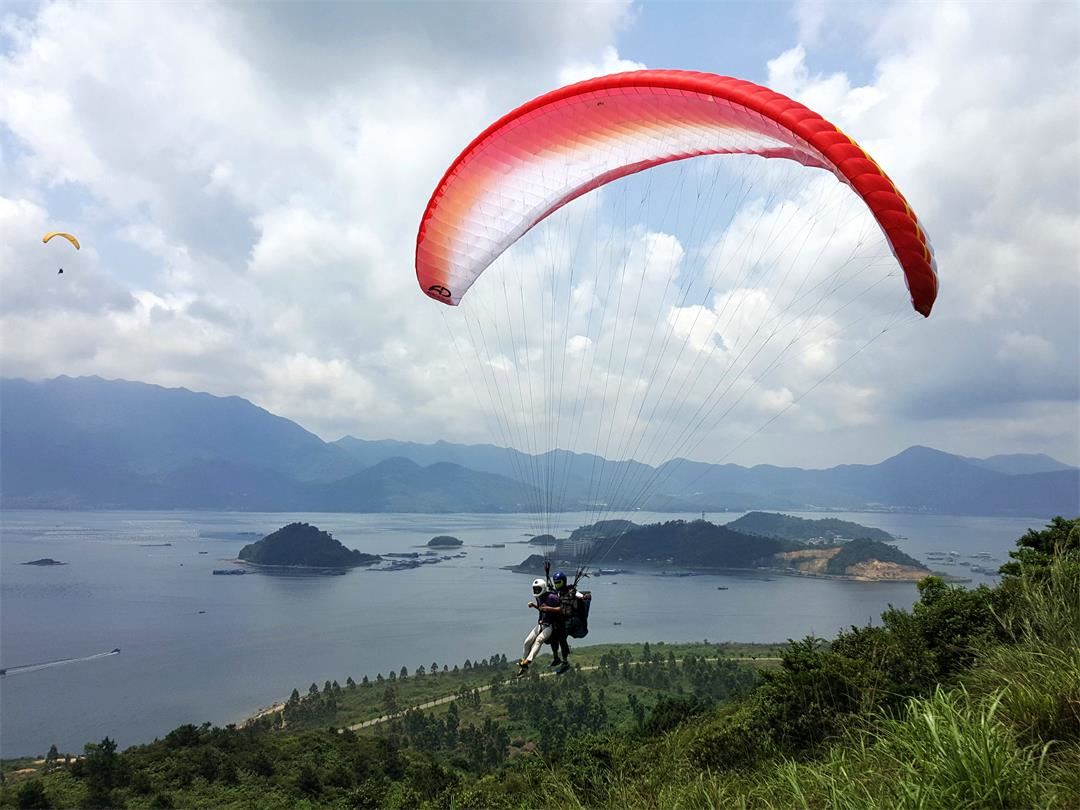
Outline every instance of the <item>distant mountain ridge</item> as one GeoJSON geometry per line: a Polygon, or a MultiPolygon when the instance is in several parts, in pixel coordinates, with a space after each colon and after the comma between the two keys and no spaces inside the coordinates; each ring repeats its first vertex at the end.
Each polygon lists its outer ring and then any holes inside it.
{"type": "Polygon", "coordinates": [[[65,462],[94,459],[98,467],[119,467],[136,476],[157,477],[201,462],[225,459],[250,466],[284,472],[301,481],[333,481],[365,467],[340,448],[326,442],[288,419],[275,415],[239,397],[222,397],[175,388],[95,377],[72,378],[64,376],[40,382],[11,379],[0,379],[0,428],[9,452],[63,453],[65,462]]]}
{"type": "Polygon", "coordinates": [[[1073,468],[1045,454],[1005,454],[991,456],[984,459],[965,458],[966,461],[985,468],[1009,474],[1031,474],[1048,472],[1067,471],[1073,468]]]}
{"type": "Polygon", "coordinates": [[[1043,455],[1018,454],[973,460],[916,445],[876,465],[842,465],[826,469],[717,465],[678,459],[655,468],[633,461],[616,461],[560,450],[539,457],[492,445],[426,444],[388,440],[370,441],[347,437],[328,443],[300,426],[237,397],[224,397],[127,381],[60,377],[40,382],[0,378],[0,504],[6,508],[246,509],[271,511],[440,512],[529,512],[547,498],[547,509],[574,511],[596,506],[582,501],[599,469],[611,480],[656,479],[652,496],[642,504],[609,503],[610,512],[627,506],[678,512],[763,509],[899,510],[959,514],[1011,514],[1037,517],[1080,513],[1080,470],[1043,455]],[[545,464],[565,485],[546,497],[531,482],[545,464]]]}

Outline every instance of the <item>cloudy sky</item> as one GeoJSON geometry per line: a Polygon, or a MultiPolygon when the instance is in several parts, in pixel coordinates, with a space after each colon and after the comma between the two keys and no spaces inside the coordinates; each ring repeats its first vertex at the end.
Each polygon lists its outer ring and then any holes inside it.
{"type": "MultiPolygon", "coordinates": [[[[876,461],[916,443],[977,457],[1006,452],[1045,452],[1070,463],[1080,462],[1080,17],[1076,3],[650,3],[340,4],[34,3],[8,0],[0,6],[0,334],[3,376],[32,378],[92,374],[244,397],[331,440],[341,437],[499,441],[484,400],[467,387],[442,316],[417,288],[412,257],[420,214],[446,166],[477,132],[512,107],[568,81],[638,67],[695,69],[750,79],[796,98],[835,123],[867,149],[903,191],[934,240],[942,290],[931,319],[912,318],[813,387],[849,353],[824,337],[793,372],[746,391],[749,411],[694,438],[686,452],[700,459],[813,466],[876,461]],[[78,255],[58,240],[41,245],[46,230],[72,230],[84,243],[78,255]]],[[[693,256],[692,239],[673,225],[626,222],[626,255],[693,256]]],[[[683,313],[659,312],[695,348],[734,345],[733,333],[694,335],[683,313]]],[[[619,338],[570,327],[557,354],[568,357],[619,338]]],[[[490,373],[526,373],[514,351],[488,365],[490,373]]]]}

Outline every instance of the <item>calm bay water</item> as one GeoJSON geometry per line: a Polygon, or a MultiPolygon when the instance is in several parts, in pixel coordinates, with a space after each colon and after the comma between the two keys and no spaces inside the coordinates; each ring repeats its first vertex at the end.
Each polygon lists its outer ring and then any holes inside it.
{"type": "MultiPolygon", "coordinates": [[[[299,688],[407,667],[453,664],[502,652],[513,659],[531,623],[529,578],[499,568],[523,560],[532,550],[521,542],[533,528],[527,515],[284,514],[280,513],[4,511],[0,516],[0,668],[89,655],[121,647],[121,655],[0,677],[0,756],[42,753],[52,744],[72,753],[108,734],[123,747],[155,738],[184,722],[232,723],[299,688]],[[314,523],[350,547],[373,553],[412,551],[438,533],[462,538],[467,557],[400,572],[357,571],[330,577],[211,576],[254,537],[236,538],[241,531],[264,535],[296,519],[314,523]],[[18,563],[49,556],[69,564],[61,567],[22,566],[18,563]],[[505,549],[481,547],[505,542],[505,549]]],[[[908,608],[917,596],[914,584],[833,582],[785,577],[708,576],[664,578],[641,573],[589,579],[595,597],[588,643],[628,641],[780,641],[812,634],[829,637],[849,625],[874,621],[889,604],[908,608]]],[[[1021,533],[1045,520],[847,513],[834,515],[906,536],[899,547],[921,560],[931,550],[987,551],[1003,560],[1021,533]]],[[[589,520],[587,515],[559,515],[557,528],[564,533],[589,520]]],[[[637,514],[637,523],[684,516],[637,514]]],[[[741,516],[735,514],[707,516],[718,524],[741,516]]],[[[993,578],[973,575],[976,584],[993,578]]]]}

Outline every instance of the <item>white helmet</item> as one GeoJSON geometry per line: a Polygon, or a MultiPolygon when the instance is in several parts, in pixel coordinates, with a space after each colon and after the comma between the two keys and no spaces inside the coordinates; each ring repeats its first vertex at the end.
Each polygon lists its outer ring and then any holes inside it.
{"type": "Polygon", "coordinates": [[[536,578],[532,584],[532,590],[535,596],[539,596],[547,590],[547,584],[545,580],[541,578],[536,578]]]}

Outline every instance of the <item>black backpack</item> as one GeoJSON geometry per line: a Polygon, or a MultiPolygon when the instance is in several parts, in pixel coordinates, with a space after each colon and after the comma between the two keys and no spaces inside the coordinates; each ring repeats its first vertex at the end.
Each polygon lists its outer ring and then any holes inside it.
{"type": "Polygon", "coordinates": [[[588,620],[591,604],[591,591],[577,591],[573,603],[572,611],[566,622],[567,635],[574,638],[584,638],[588,633],[588,620]]]}

